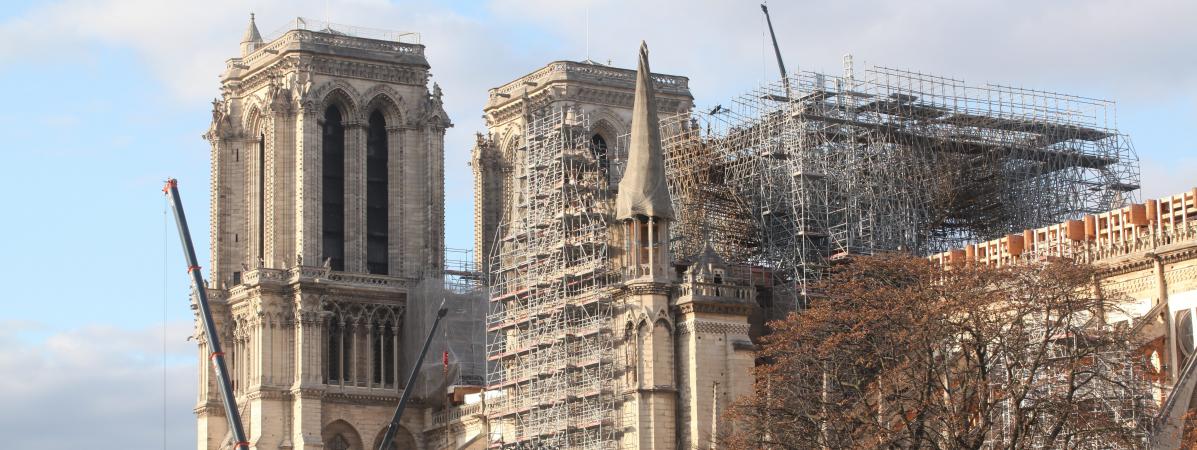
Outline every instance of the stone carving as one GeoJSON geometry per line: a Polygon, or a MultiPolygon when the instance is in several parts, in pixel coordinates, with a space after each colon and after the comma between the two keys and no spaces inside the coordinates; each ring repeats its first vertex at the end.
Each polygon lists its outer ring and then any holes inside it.
{"type": "Polygon", "coordinates": [[[732,334],[747,335],[749,331],[749,326],[747,323],[741,324],[736,324],[721,322],[699,321],[684,321],[678,324],[677,331],[678,334],[699,333],[724,334],[732,334]]]}

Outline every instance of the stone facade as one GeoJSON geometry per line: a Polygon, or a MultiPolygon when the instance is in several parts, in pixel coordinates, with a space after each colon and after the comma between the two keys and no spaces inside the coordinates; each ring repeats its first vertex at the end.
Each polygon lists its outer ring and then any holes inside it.
{"type": "Polygon", "coordinates": [[[999,266],[1046,258],[1063,257],[1093,264],[1099,271],[1093,287],[1098,294],[1119,301],[1119,310],[1103,312],[1106,323],[1132,327],[1140,338],[1156,402],[1160,409],[1156,422],[1161,428],[1153,439],[1152,448],[1178,448],[1183,416],[1197,412],[1197,362],[1193,318],[1197,313],[1197,188],[1187,192],[1065,222],[1020,233],[932,256],[932,260],[945,264],[982,264],[999,266]]]}
{"type": "MultiPolygon", "coordinates": [[[[298,20],[294,28],[267,42],[262,39],[251,19],[238,56],[229,60],[221,79],[221,97],[213,102],[212,123],[204,137],[211,143],[211,264],[208,284],[218,331],[225,343],[235,392],[252,449],[375,449],[404,388],[402,381],[412,361],[401,352],[406,307],[424,299],[407,297],[418,281],[443,275],[443,136],[450,122],[442,106],[439,87],[428,88],[429,66],[421,44],[354,36],[298,20]]],[[[221,449],[229,434],[205,343],[199,339],[200,385],[197,413],[200,450],[221,449]]],[[[423,434],[432,412],[416,403],[404,416],[396,448],[425,448],[423,434]]]]}

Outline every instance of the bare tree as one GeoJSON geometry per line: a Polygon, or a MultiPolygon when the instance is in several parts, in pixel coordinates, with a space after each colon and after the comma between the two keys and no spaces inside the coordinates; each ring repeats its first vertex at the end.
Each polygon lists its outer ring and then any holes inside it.
{"type": "Polygon", "coordinates": [[[726,446],[743,449],[844,449],[867,448],[931,449],[1142,448],[1152,412],[1141,355],[1126,326],[1106,322],[1118,316],[1118,301],[1095,294],[1093,268],[1064,261],[1022,264],[1008,267],[937,267],[922,258],[891,255],[857,258],[834,269],[821,285],[825,296],[812,301],[809,308],[772,324],[773,332],[765,338],[754,392],[734,407],[732,414],[739,424],[726,446]]]}

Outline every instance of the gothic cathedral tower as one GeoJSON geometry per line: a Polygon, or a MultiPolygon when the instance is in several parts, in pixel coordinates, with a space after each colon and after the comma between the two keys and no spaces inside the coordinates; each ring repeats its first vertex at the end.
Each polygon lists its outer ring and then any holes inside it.
{"type": "Polygon", "coordinates": [[[611,261],[621,269],[624,281],[615,294],[616,304],[613,330],[622,330],[616,353],[624,358],[618,406],[621,420],[620,448],[646,450],[703,449],[721,448],[720,441],[732,428],[723,416],[733,400],[751,391],[755,348],[750,339],[748,319],[755,301],[748,267],[727,265],[713,250],[709,241],[700,255],[679,262],[672,256],[670,226],[676,219],[669,190],[654,84],[650,74],[647,45],[641,44],[626,164],[614,202],[613,247],[618,249],[611,261]]]}
{"type": "Polygon", "coordinates": [[[491,311],[487,318],[488,385],[494,397],[486,403],[491,448],[713,449],[731,426],[720,418],[734,399],[750,391],[755,353],[747,321],[756,301],[751,267],[727,265],[708,244],[701,254],[678,261],[671,252],[671,224],[691,211],[673,211],[658,115],[683,124],[693,104],[686,78],[650,73],[646,48],[642,46],[637,72],[589,62],[557,61],[491,91],[485,111],[488,133],[479,135],[470,160],[475,172],[475,240],[479,264],[489,272],[491,311]]]}
{"type": "Polygon", "coordinates": [[[626,167],[618,186],[614,208],[616,248],[623,250],[615,260],[623,269],[624,285],[618,292],[615,325],[626,324],[620,346],[627,358],[621,408],[624,430],[620,447],[647,450],[677,449],[677,382],[675,374],[674,318],[670,311],[670,296],[674,279],[673,262],[669,250],[669,224],[675,219],[667,184],[658,116],[646,45],[642,44],[640,50],[626,167]]]}
{"type": "MultiPolygon", "coordinates": [[[[401,351],[402,329],[407,303],[427,300],[407,296],[419,280],[441,278],[443,269],[443,136],[450,123],[442,107],[440,87],[428,89],[429,65],[416,35],[337,29],[300,18],[273,40],[263,41],[251,17],[238,57],[230,59],[221,80],[221,98],[214,101],[212,124],[205,137],[211,144],[211,262],[209,285],[219,333],[226,342],[235,391],[252,449],[375,449],[403,389],[402,378],[410,363],[401,351]]],[[[210,366],[201,363],[197,412],[200,450],[221,449],[228,434],[210,366]]],[[[423,410],[408,408],[395,448],[422,448],[423,410]]],[[[207,354],[203,340],[199,342],[201,358],[207,354]]]]}

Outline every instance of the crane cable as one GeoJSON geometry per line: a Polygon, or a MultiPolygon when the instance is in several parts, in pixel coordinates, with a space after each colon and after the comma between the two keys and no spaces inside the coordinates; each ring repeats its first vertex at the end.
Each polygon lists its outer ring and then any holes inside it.
{"type": "Polygon", "coordinates": [[[162,406],[163,410],[162,419],[162,444],[164,450],[167,448],[167,414],[168,410],[167,403],[167,324],[168,302],[168,265],[167,261],[168,253],[168,208],[169,206],[167,198],[163,195],[163,208],[162,213],[163,221],[162,244],[162,270],[163,274],[162,295],[162,311],[163,315],[162,330],[162,406]]]}

